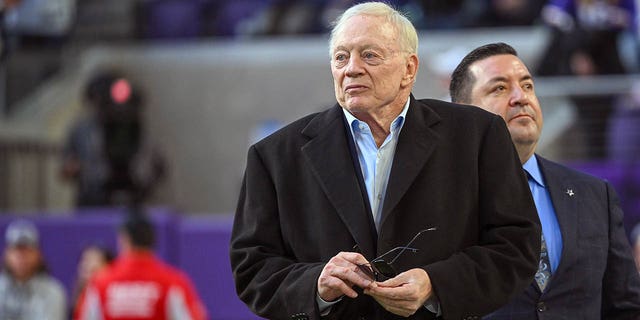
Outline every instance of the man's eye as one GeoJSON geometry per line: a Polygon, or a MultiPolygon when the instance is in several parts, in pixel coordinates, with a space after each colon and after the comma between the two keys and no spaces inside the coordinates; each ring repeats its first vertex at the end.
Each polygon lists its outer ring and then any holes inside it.
{"type": "Polygon", "coordinates": [[[340,54],[336,55],[334,59],[337,61],[342,61],[346,60],[346,55],[344,54],[340,54]]]}
{"type": "Polygon", "coordinates": [[[500,95],[507,91],[507,87],[503,85],[497,85],[493,87],[488,91],[488,94],[495,95],[500,95]]]}
{"type": "Polygon", "coordinates": [[[362,54],[363,59],[369,61],[373,61],[381,59],[379,58],[381,57],[377,54],[373,52],[366,52],[362,54]]]}

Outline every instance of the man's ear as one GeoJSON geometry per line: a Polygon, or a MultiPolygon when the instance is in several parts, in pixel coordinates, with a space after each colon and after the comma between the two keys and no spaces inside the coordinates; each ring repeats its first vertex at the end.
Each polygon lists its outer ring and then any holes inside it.
{"type": "Polygon", "coordinates": [[[402,85],[405,86],[410,85],[414,82],[417,75],[418,68],[419,64],[419,60],[416,54],[412,52],[407,58],[405,66],[406,70],[405,75],[403,79],[402,85]]]}

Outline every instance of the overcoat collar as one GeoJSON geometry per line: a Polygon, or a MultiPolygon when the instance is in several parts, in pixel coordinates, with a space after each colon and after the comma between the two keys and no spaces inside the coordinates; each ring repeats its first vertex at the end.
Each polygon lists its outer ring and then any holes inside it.
{"type": "Polygon", "coordinates": [[[440,138],[434,126],[442,120],[432,109],[422,102],[416,101],[412,95],[411,100],[403,128],[399,135],[390,175],[383,207],[380,228],[384,231],[384,225],[387,220],[393,218],[394,209],[408,190],[413,182],[423,169],[431,155],[440,141],[440,138]]]}
{"type": "MultiPolygon", "coordinates": [[[[344,121],[341,107],[337,105],[333,108],[319,114],[303,129],[302,134],[311,139],[302,148],[302,152],[312,171],[320,183],[325,194],[351,233],[363,254],[368,258],[374,257],[376,252],[375,243],[376,235],[370,226],[372,222],[371,214],[366,208],[366,203],[360,200],[363,193],[358,182],[360,172],[356,172],[349,146],[350,135],[344,121]]],[[[393,162],[382,213],[381,230],[388,219],[392,219],[392,212],[427,162],[440,140],[438,133],[433,127],[440,121],[440,117],[424,103],[416,101],[412,95],[405,123],[399,137],[393,162]]]]}
{"type": "Polygon", "coordinates": [[[349,148],[349,141],[350,135],[347,131],[341,106],[337,105],[331,109],[318,114],[303,130],[302,134],[310,139],[302,148],[302,153],[322,188],[327,198],[332,204],[340,217],[349,230],[364,257],[371,258],[375,256],[375,231],[371,229],[372,217],[365,204],[357,175],[349,148]]]}

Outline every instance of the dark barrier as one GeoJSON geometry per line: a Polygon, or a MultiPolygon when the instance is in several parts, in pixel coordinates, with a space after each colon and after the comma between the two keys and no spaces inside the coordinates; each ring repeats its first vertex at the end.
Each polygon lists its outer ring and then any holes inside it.
{"type": "MultiPolygon", "coordinates": [[[[260,318],[252,314],[236,295],[230,267],[228,247],[233,216],[229,215],[183,216],[165,208],[151,208],[148,213],[156,229],[157,239],[156,252],[164,261],[181,269],[190,276],[209,312],[211,320],[251,320],[260,318]]],[[[76,211],[72,214],[56,215],[20,215],[19,217],[35,222],[39,230],[42,250],[52,274],[63,283],[70,297],[72,292],[77,271],[77,265],[82,249],[91,244],[99,244],[117,252],[116,231],[126,213],[125,209],[107,208],[76,211]]],[[[4,248],[4,232],[8,224],[19,216],[4,213],[0,218],[0,229],[2,233],[0,244],[4,248]]]]}

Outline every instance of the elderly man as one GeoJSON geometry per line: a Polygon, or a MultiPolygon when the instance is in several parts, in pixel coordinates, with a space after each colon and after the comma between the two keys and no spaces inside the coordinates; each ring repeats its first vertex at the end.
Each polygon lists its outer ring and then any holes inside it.
{"type": "Polygon", "coordinates": [[[533,78],[512,47],[502,42],[479,47],[467,55],[452,74],[450,93],[454,102],[473,104],[502,116],[507,125],[527,176],[542,226],[543,234],[539,271],[531,285],[510,303],[486,318],[495,319],[640,319],[640,281],[622,224],[622,215],[615,192],[607,182],[560,165],[535,154],[543,123],[542,113],[535,93],[533,78]]]}
{"type": "Polygon", "coordinates": [[[373,2],[352,6],[338,19],[330,38],[331,71],[333,75],[337,105],[326,111],[304,117],[250,147],[231,239],[231,263],[239,297],[258,315],[271,319],[392,319],[402,316],[411,319],[432,319],[438,316],[451,319],[476,318],[495,310],[531,282],[536,269],[540,242],[539,223],[526,181],[504,123],[499,117],[474,107],[458,106],[435,100],[418,102],[410,95],[418,68],[416,31],[407,19],[386,4],[373,2]]]}

